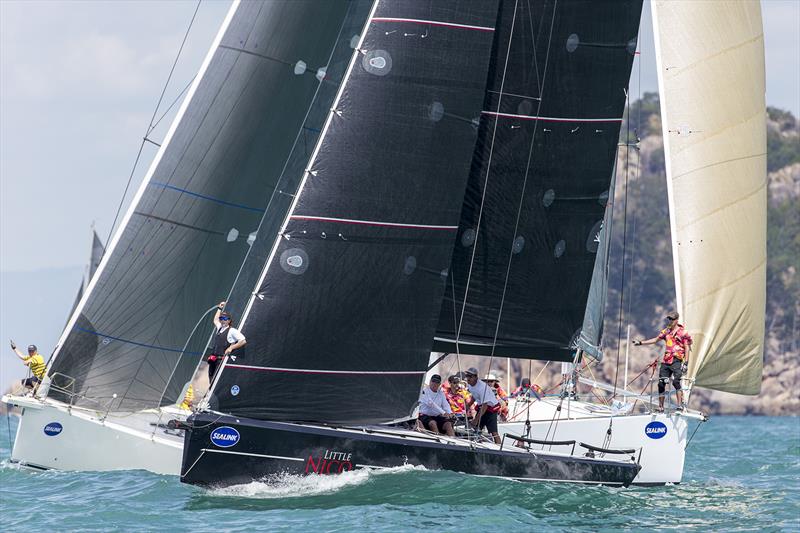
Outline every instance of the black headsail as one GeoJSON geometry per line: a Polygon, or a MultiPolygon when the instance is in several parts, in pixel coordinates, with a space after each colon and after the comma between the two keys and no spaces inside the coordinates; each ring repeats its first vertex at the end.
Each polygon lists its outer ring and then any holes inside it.
{"type": "Polygon", "coordinates": [[[568,361],[582,323],[597,249],[595,238],[603,219],[613,169],[628,80],[636,47],[642,0],[547,0],[540,2],[506,0],[500,5],[502,14],[479,135],[437,333],[436,351],[568,361]],[[504,50],[511,46],[507,63],[504,50]]]}
{"type": "MultiPolygon", "coordinates": [[[[326,85],[325,70],[335,49],[347,48],[353,33],[345,33],[347,25],[362,28],[368,8],[358,13],[358,2],[335,0],[323,2],[296,1],[235,2],[211,51],[155,160],[82,303],[65,332],[49,372],[54,385],[69,389],[77,395],[71,400],[90,407],[105,406],[120,412],[174,402],[196,366],[207,339],[207,330],[200,327],[184,353],[182,348],[203,312],[229,292],[250,246],[259,240],[255,233],[278,183],[321,83],[326,85]],[[348,17],[361,16],[355,25],[348,17]]],[[[67,399],[52,388],[51,396],[67,399]]]]}
{"type": "Polygon", "coordinates": [[[210,406],[216,410],[253,418],[338,423],[379,422],[408,416],[415,405],[428,360],[476,138],[473,122],[480,114],[497,16],[496,1],[409,1],[376,2],[357,52],[353,58],[292,207],[268,260],[244,320],[243,331],[248,340],[247,360],[228,361],[219,375],[210,406]]]}

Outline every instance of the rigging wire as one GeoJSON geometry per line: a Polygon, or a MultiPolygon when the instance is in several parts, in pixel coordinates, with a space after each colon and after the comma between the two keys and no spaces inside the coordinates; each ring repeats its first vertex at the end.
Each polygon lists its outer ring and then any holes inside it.
{"type": "MultiPolygon", "coordinates": [[[[538,117],[534,122],[534,129],[531,140],[519,201],[511,244],[509,249],[507,265],[501,298],[494,332],[489,365],[489,371],[491,372],[505,302],[510,276],[510,272],[514,254],[514,243],[516,239],[524,203],[526,189],[529,176],[539,122],[538,117]]],[[[556,0],[553,5],[550,29],[542,74],[542,82],[539,89],[536,117],[541,116],[544,86],[546,79],[553,34],[553,30],[558,3],[556,0]]],[[[488,167],[487,169],[487,184],[488,182],[488,167]]],[[[474,252],[477,246],[473,250],[473,261],[474,259],[474,252]]],[[[514,27],[512,22],[512,36],[514,27]]],[[[498,102],[498,111],[501,106],[498,102]]]]}
{"type": "Polygon", "coordinates": [[[627,104],[626,135],[626,140],[625,144],[626,148],[624,181],[623,208],[623,224],[622,261],[622,277],[620,283],[620,292],[618,322],[617,349],[615,370],[614,385],[612,396],[616,398],[619,374],[619,367],[621,352],[621,338],[623,318],[625,316],[624,311],[625,278],[627,249],[627,224],[628,202],[628,178],[630,170],[630,104],[629,85],[625,91],[627,104]]]}
{"type": "MultiPolygon", "coordinates": [[[[141,142],[121,199],[107,237],[105,245],[105,249],[107,250],[126,197],[143,151],[144,146],[149,141],[148,137],[155,127],[154,121],[172,77],[187,40],[188,36],[193,25],[200,6],[203,0],[198,1],[170,71],[148,125],[147,131],[141,142]]],[[[186,92],[186,88],[181,93],[186,92]]],[[[161,121],[162,116],[157,122],[161,121]]],[[[174,105],[174,101],[170,106],[174,105]]]]}

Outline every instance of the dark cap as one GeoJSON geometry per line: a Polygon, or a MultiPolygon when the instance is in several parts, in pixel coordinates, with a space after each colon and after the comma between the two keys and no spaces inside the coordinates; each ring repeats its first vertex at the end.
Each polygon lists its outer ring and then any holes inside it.
{"type": "Polygon", "coordinates": [[[460,378],[459,377],[458,375],[450,375],[448,379],[449,382],[458,382],[460,378]]]}
{"type": "Polygon", "coordinates": [[[471,376],[469,375],[476,376],[478,375],[478,370],[474,367],[469,367],[464,373],[465,376],[471,376]]]}
{"type": "Polygon", "coordinates": [[[666,318],[670,320],[678,320],[679,318],[679,313],[675,311],[672,311],[672,312],[666,315],[666,318]]]}
{"type": "Polygon", "coordinates": [[[529,378],[524,378],[521,383],[522,386],[524,387],[528,387],[532,384],[531,383],[529,378]]]}
{"type": "Polygon", "coordinates": [[[436,374],[435,374],[431,376],[430,381],[433,382],[437,383],[441,383],[442,379],[440,375],[436,374]]]}
{"type": "Polygon", "coordinates": [[[28,346],[28,351],[34,351],[34,352],[38,350],[36,346],[32,344],[28,346]]]}

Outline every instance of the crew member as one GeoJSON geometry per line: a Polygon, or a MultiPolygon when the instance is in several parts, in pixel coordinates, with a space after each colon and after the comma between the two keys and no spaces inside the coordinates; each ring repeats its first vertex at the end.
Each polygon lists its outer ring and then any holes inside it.
{"type": "Polygon", "coordinates": [[[231,314],[223,310],[227,302],[223,301],[219,303],[213,320],[216,330],[213,341],[212,350],[207,360],[208,364],[209,387],[213,383],[213,379],[220,363],[229,355],[234,351],[242,347],[246,344],[246,340],[239,330],[233,327],[231,314]]]}
{"type": "Polygon", "coordinates": [[[471,426],[481,429],[486,428],[493,436],[495,443],[500,444],[501,440],[498,431],[497,420],[497,416],[500,409],[500,404],[492,388],[478,378],[477,368],[471,367],[465,373],[468,389],[477,404],[476,413],[471,422],[471,426]]]}
{"type": "Polygon", "coordinates": [[[495,394],[499,401],[500,408],[499,412],[500,420],[504,421],[507,419],[509,411],[508,408],[508,395],[505,390],[501,386],[499,380],[495,374],[489,373],[483,380],[494,390],[495,394]]]}
{"type": "Polygon", "coordinates": [[[452,422],[453,417],[453,413],[449,403],[440,387],[442,379],[440,375],[434,374],[431,378],[429,384],[422,389],[419,399],[420,404],[419,409],[419,421],[423,427],[435,433],[445,433],[449,436],[454,437],[455,435],[452,422]]]}
{"type": "Polygon", "coordinates": [[[671,377],[673,386],[676,392],[679,411],[684,409],[684,400],[681,388],[681,377],[688,367],[689,357],[692,342],[692,338],[682,324],[678,323],[679,316],[678,312],[671,312],[665,317],[668,323],[666,328],[662,329],[656,337],[645,340],[638,339],[633,342],[635,346],[651,345],[663,340],[665,344],[665,351],[659,371],[658,389],[659,393],[659,407],[658,412],[663,412],[665,395],[666,383],[671,377]]]}
{"type": "Polygon", "coordinates": [[[461,381],[457,375],[451,375],[448,379],[448,387],[442,386],[445,391],[445,395],[453,413],[457,419],[462,418],[466,418],[467,414],[467,404],[470,398],[470,395],[466,388],[465,384],[461,381]]]}
{"type": "Polygon", "coordinates": [[[538,400],[543,396],[541,387],[535,384],[532,385],[529,378],[523,378],[520,385],[511,395],[512,398],[530,398],[531,396],[538,400]]]}
{"type": "Polygon", "coordinates": [[[10,343],[12,349],[18,357],[22,360],[25,365],[29,367],[32,375],[25,379],[21,380],[22,385],[26,388],[35,389],[37,385],[41,382],[45,374],[46,366],[43,357],[39,354],[36,346],[32,344],[28,346],[28,355],[26,356],[18,350],[13,340],[10,343]]]}

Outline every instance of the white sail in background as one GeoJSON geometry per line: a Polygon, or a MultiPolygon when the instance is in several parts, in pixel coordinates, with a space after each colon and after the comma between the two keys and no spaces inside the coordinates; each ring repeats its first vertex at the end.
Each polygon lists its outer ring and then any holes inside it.
{"type": "Polygon", "coordinates": [[[742,394],[758,394],[761,389],[766,291],[766,129],[764,43],[759,1],[719,0],[667,1],[653,1],[653,15],[668,188],[678,312],[695,340],[688,374],[696,386],[742,394]]]}

